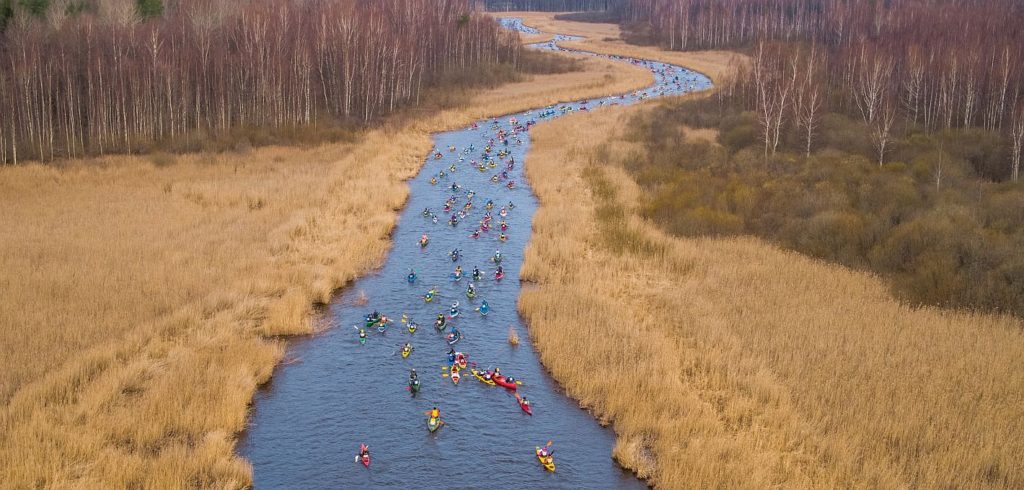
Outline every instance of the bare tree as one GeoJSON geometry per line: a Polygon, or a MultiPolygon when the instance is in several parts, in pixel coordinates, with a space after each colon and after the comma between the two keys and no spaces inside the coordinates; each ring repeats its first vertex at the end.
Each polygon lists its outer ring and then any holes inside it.
{"type": "Polygon", "coordinates": [[[879,166],[884,165],[885,156],[892,138],[892,131],[896,116],[896,105],[891,98],[887,98],[880,102],[878,114],[871,126],[871,133],[872,141],[877,152],[879,166]]]}
{"type": "Polygon", "coordinates": [[[1022,151],[1024,151],[1024,105],[1023,105],[1015,111],[1010,137],[1012,151],[1011,152],[1011,179],[1016,182],[1019,178],[1020,172],[1020,166],[1022,158],[1022,151]]]}

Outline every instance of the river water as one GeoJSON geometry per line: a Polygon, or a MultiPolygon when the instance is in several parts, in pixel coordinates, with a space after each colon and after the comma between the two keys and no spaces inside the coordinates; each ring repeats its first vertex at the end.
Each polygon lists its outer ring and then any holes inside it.
{"type": "MultiPolygon", "coordinates": [[[[256,488],[506,488],[511,486],[569,488],[644,488],[644,484],[611,460],[614,432],[601,426],[562,391],[543,369],[515,307],[520,287],[518,275],[537,203],[524,177],[522,164],[530,144],[528,131],[518,131],[505,143],[495,139],[490,156],[497,166],[480,171],[470,163],[483,161],[484,150],[500,129],[511,133],[514,127],[608,105],[633,103],[641,99],[705,89],[712,84],[706,76],[676,66],[627,58],[605,57],[650,68],[656,77],[655,86],[631,94],[563,104],[476,122],[476,126],[434,135],[435,148],[418,175],[410,181],[410,198],[393,233],[393,246],[382,268],[346,287],[326,311],[332,327],[320,335],[291,341],[286,358],[298,360],[278,368],[271,381],[256,394],[249,426],[240,439],[239,452],[252,463],[256,488]],[[518,390],[532,401],[534,416],[524,414],[510,391],[478,382],[469,373],[455,386],[447,375],[449,345],[431,323],[456,300],[461,314],[447,325],[458,327],[465,337],[452,347],[483,368],[497,367],[524,382],[518,390]],[[365,345],[358,342],[358,327],[374,309],[395,320],[384,334],[368,328],[365,345]],[[557,472],[544,472],[534,455],[534,449],[552,440],[557,472]],[[425,412],[436,406],[447,424],[434,434],[427,432],[425,412]],[[493,200],[492,229],[473,239],[488,200],[493,200]],[[373,459],[369,470],[353,462],[360,443],[368,443],[373,459]],[[467,203],[469,190],[475,191],[473,206],[459,223],[450,227],[447,219],[467,203]],[[423,388],[414,398],[407,389],[409,369],[416,368],[423,388]],[[474,300],[465,294],[474,266],[483,272],[474,300]],[[506,278],[495,280],[496,264],[489,259],[500,249],[506,278]],[[498,240],[501,207],[506,207],[507,241],[498,240]],[[412,335],[399,320],[404,313],[421,327],[412,335]],[[510,326],[518,331],[521,344],[514,348],[506,341],[510,326]],[[415,348],[407,360],[398,354],[406,341],[415,348]],[[459,264],[466,273],[457,283],[449,276],[459,264]],[[424,302],[423,295],[434,286],[439,292],[431,303],[424,302]],[[475,311],[485,300],[491,311],[485,316],[475,311]],[[437,224],[421,213],[427,208],[439,218],[437,224]],[[448,254],[458,248],[463,256],[455,263],[448,254]],[[456,200],[451,212],[442,211],[448,198],[456,200]],[[430,235],[425,249],[417,243],[422,234],[430,235]],[[360,292],[365,292],[368,304],[357,305],[360,292]],[[411,285],[406,279],[412,269],[418,277],[411,285]],[[509,153],[504,159],[496,156],[501,149],[509,153]]],[[[530,32],[518,19],[501,19],[506,28],[530,32]]],[[[551,42],[531,46],[537,49],[562,50],[551,42]]]]}

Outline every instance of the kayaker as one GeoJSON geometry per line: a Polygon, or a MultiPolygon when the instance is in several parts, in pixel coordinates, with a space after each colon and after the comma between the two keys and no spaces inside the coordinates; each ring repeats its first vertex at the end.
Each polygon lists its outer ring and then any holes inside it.
{"type": "Polygon", "coordinates": [[[530,407],[530,403],[528,399],[524,396],[522,396],[521,399],[521,404],[525,407],[529,408],[530,407]]]}
{"type": "Polygon", "coordinates": [[[418,375],[415,369],[411,369],[409,376],[410,383],[418,381],[418,375]]]}
{"type": "Polygon", "coordinates": [[[434,419],[438,419],[440,415],[439,409],[437,407],[433,407],[433,408],[430,412],[430,417],[434,419]]]}
{"type": "Polygon", "coordinates": [[[359,456],[360,458],[369,454],[369,450],[368,445],[362,444],[361,444],[359,456]]]}
{"type": "Polygon", "coordinates": [[[361,339],[365,339],[366,337],[366,333],[364,329],[359,329],[359,338],[361,339]]]}

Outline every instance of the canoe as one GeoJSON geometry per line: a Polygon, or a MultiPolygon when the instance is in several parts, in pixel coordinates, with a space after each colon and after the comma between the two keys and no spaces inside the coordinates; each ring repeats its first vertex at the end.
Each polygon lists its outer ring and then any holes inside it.
{"type": "Polygon", "coordinates": [[[516,397],[517,401],[519,404],[522,410],[528,414],[528,415],[532,416],[532,407],[524,402],[524,400],[517,392],[516,397]]]}
{"type": "Polygon", "coordinates": [[[365,444],[361,444],[360,449],[360,454],[356,456],[357,462],[361,462],[364,466],[364,467],[369,468],[370,464],[370,456],[367,450],[368,449],[365,444]]]}
{"type": "Polygon", "coordinates": [[[491,386],[495,386],[495,382],[486,378],[483,376],[484,372],[472,368],[471,372],[477,379],[483,383],[491,386]]]}
{"type": "Polygon", "coordinates": [[[513,382],[508,382],[506,377],[501,375],[492,374],[492,378],[497,385],[514,391],[517,389],[517,385],[513,382]]]}
{"type": "Polygon", "coordinates": [[[535,450],[537,458],[544,468],[546,470],[550,472],[555,472],[555,464],[551,455],[545,456],[547,457],[541,455],[541,449],[538,445],[535,450]]]}
{"type": "Polygon", "coordinates": [[[427,421],[427,425],[429,432],[433,433],[437,431],[444,423],[440,418],[429,417],[427,421]]]}

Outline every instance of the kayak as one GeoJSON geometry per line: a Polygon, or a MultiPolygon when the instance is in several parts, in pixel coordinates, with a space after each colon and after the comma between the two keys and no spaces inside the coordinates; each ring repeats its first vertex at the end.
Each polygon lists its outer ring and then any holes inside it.
{"type": "Polygon", "coordinates": [[[495,385],[494,381],[488,379],[483,376],[485,372],[474,369],[472,369],[471,372],[477,379],[483,383],[491,386],[495,385]]]}
{"type": "Polygon", "coordinates": [[[360,444],[360,454],[356,456],[356,461],[363,463],[364,467],[369,468],[370,464],[370,456],[368,452],[368,447],[364,444],[360,444]]]}
{"type": "Polygon", "coordinates": [[[411,323],[409,324],[408,325],[408,330],[410,334],[411,334],[415,333],[418,327],[419,326],[415,323],[411,323]]]}
{"type": "Polygon", "coordinates": [[[496,272],[495,275],[495,280],[501,281],[504,277],[504,273],[502,272],[496,272]]]}
{"type": "Polygon", "coordinates": [[[456,362],[458,365],[460,369],[465,369],[468,365],[467,359],[466,359],[465,355],[460,354],[456,358],[456,362]]]}
{"type": "Polygon", "coordinates": [[[451,370],[450,376],[454,384],[458,384],[461,378],[461,376],[459,370],[457,366],[453,366],[451,370]]]}
{"type": "Polygon", "coordinates": [[[404,358],[408,358],[412,351],[412,347],[403,347],[401,352],[401,356],[404,358]]]}
{"type": "Polygon", "coordinates": [[[532,416],[532,407],[527,403],[525,401],[517,392],[516,399],[520,406],[522,410],[528,414],[528,415],[532,416]]]}
{"type": "Polygon", "coordinates": [[[429,432],[433,433],[437,431],[440,427],[444,425],[444,421],[438,418],[430,417],[427,421],[427,425],[429,432]]]}
{"type": "Polygon", "coordinates": [[[545,456],[541,456],[541,449],[538,445],[535,450],[537,458],[544,468],[546,470],[550,472],[555,472],[555,464],[551,455],[545,456]]]}
{"type": "Polygon", "coordinates": [[[513,382],[509,382],[508,379],[504,376],[496,374],[492,374],[492,378],[496,384],[503,387],[514,391],[517,389],[517,385],[513,382]]]}
{"type": "Polygon", "coordinates": [[[489,312],[489,306],[486,301],[483,301],[481,305],[478,309],[481,315],[482,315],[486,316],[489,312]]]}
{"type": "Polygon", "coordinates": [[[446,337],[447,342],[449,345],[453,345],[460,341],[462,337],[461,333],[457,334],[453,333],[449,333],[446,337]]]}
{"type": "Polygon", "coordinates": [[[416,278],[416,275],[412,273],[409,273],[407,277],[407,282],[411,284],[415,282],[416,278]]]}
{"type": "Polygon", "coordinates": [[[417,379],[416,381],[410,381],[409,386],[409,390],[412,396],[415,396],[420,390],[420,384],[417,379]]]}

